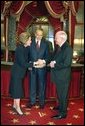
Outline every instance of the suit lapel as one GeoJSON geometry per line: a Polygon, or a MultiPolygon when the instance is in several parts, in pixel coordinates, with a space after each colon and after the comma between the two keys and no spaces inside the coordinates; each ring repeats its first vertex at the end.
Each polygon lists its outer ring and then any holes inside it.
{"type": "Polygon", "coordinates": [[[40,47],[41,51],[43,48],[44,44],[43,40],[41,40],[40,47]]]}

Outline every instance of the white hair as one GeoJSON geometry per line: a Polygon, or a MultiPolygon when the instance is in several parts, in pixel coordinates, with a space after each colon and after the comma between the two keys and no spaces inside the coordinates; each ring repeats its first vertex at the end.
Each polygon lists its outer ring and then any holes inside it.
{"type": "Polygon", "coordinates": [[[67,39],[67,34],[63,31],[58,31],[56,34],[60,36],[63,40],[65,42],[67,39]]]}

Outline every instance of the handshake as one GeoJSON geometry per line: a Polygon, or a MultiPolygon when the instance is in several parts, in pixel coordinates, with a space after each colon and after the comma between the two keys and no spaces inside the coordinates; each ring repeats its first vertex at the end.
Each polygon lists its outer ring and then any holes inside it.
{"type": "Polygon", "coordinates": [[[46,61],[41,59],[38,59],[37,61],[33,63],[33,67],[38,68],[42,68],[46,66],[46,61]]]}
{"type": "MultiPolygon", "coordinates": [[[[46,66],[46,62],[45,60],[39,59],[38,60],[32,63],[30,60],[30,62],[31,66],[27,69],[30,70],[32,70],[32,67],[37,68],[42,68],[46,66]]],[[[56,61],[51,61],[47,66],[53,68],[55,67],[56,61]]]]}
{"type": "Polygon", "coordinates": [[[52,61],[46,66],[53,68],[55,67],[56,61],[52,61]]]}

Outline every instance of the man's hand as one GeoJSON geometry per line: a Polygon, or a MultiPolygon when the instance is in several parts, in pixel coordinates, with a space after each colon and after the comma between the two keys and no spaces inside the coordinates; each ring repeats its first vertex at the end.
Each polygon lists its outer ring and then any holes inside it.
{"type": "Polygon", "coordinates": [[[38,61],[37,61],[39,64],[40,65],[47,63],[44,61],[46,60],[38,59],[38,61]]]}
{"type": "Polygon", "coordinates": [[[51,68],[54,68],[56,63],[56,61],[51,61],[49,65],[51,68]]]}
{"type": "Polygon", "coordinates": [[[35,62],[34,63],[34,67],[37,68],[43,68],[44,67],[46,62],[44,61],[46,60],[39,59],[35,62]]]}

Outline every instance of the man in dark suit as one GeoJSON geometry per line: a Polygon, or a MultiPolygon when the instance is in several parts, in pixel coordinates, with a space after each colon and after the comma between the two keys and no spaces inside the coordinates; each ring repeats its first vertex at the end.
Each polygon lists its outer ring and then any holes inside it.
{"type": "Polygon", "coordinates": [[[43,30],[41,29],[37,29],[35,33],[35,38],[32,39],[32,43],[30,47],[30,60],[34,63],[34,67],[33,68],[30,72],[30,103],[26,106],[30,108],[34,105],[35,105],[36,101],[37,91],[36,93],[37,87],[37,83],[38,85],[38,90],[39,100],[40,108],[44,108],[45,100],[45,94],[46,78],[46,66],[45,68],[46,61],[48,57],[48,45],[46,41],[43,37],[43,30]]]}
{"type": "Polygon", "coordinates": [[[58,48],[56,52],[51,58],[52,58],[50,63],[51,71],[51,78],[52,80],[56,85],[58,97],[59,105],[58,107],[54,107],[53,109],[55,110],[59,110],[59,114],[54,116],[52,116],[52,118],[57,119],[61,119],[66,117],[67,115],[67,102],[68,90],[70,82],[71,74],[71,66],[73,53],[72,49],[69,44],[66,40],[67,40],[67,34],[63,31],[58,31],[55,35],[55,41],[56,43],[54,44],[58,45],[58,48]]]}

